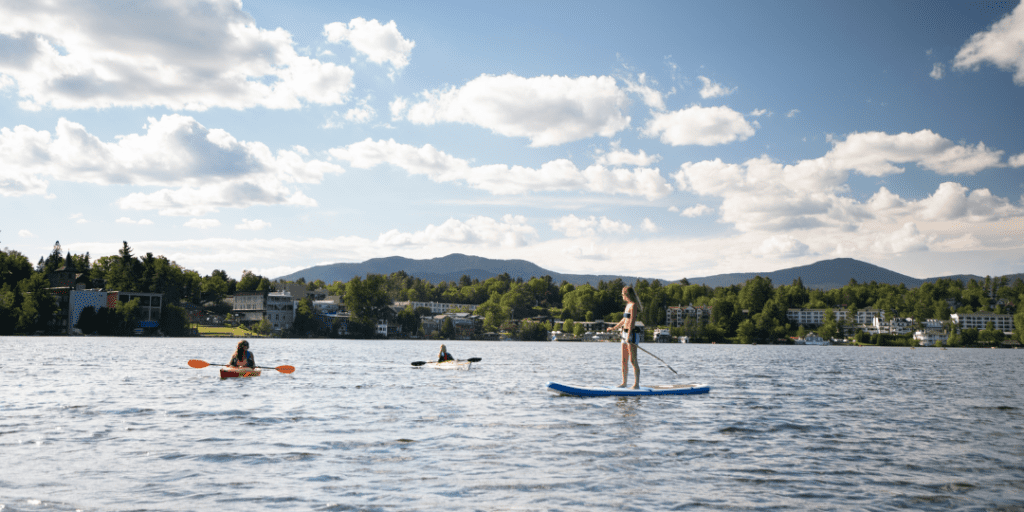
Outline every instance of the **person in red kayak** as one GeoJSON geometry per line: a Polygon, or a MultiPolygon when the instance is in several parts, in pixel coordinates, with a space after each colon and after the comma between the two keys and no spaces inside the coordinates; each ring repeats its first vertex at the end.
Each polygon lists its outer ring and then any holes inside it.
{"type": "Polygon", "coordinates": [[[238,343],[237,348],[230,361],[229,366],[255,368],[256,366],[253,354],[249,350],[249,344],[247,340],[243,340],[238,343]]]}
{"type": "Polygon", "coordinates": [[[455,360],[453,356],[448,352],[446,346],[442,344],[439,350],[437,362],[441,363],[442,362],[451,361],[455,360]]]}

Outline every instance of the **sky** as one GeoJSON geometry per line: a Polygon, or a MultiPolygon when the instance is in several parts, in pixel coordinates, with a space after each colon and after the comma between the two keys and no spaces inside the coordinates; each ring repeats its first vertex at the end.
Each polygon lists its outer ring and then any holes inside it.
{"type": "Polygon", "coordinates": [[[499,259],[524,259],[559,273],[629,275],[670,280],[737,272],[767,272],[834,258],[854,258],[918,278],[966,273],[995,276],[1024,272],[1024,7],[1020,2],[620,1],[367,2],[0,0],[0,162],[0,246],[39,260],[59,241],[63,250],[96,258],[116,254],[126,240],[138,257],[153,252],[206,276],[217,268],[238,279],[245,270],[273,278],[316,265],[394,256],[424,259],[459,253],[499,259]]]}

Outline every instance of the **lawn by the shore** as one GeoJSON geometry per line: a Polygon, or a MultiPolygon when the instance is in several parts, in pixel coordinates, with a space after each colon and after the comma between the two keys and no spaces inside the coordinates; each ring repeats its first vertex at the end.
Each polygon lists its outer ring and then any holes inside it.
{"type": "Polygon", "coordinates": [[[260,337],[251,331],[238,327],[230,327],[202,326],[202,325],[198,327],[199,336],[224,337],[234,337],[238,338],[253,337],[260,337]]]}

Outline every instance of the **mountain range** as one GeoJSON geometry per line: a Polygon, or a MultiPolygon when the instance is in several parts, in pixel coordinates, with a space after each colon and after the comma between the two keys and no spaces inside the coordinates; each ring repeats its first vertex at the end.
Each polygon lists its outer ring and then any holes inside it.
{"type": "MultiPolygon", "coordinates": [[[[550,271],[524,260],[499,260],[461,254],[452,254],[443,257],[421,260],[399,257],[373,258],[361,263],[338,263],[311,267],[276,279],[294,281],[304,277],[306,282],[321,280],[328,284],[338,281],[346,282],[357,276],[362,277],[368,274],[388,275],[400,271],[435,284],[444,281],[458,281],[464,275],[481,281],[506,273],[514,279],[521,278],[526,281],[534,277],[550,276],[555,283],[568,282],[578,286],[587,283],[597,286],[598,281],[621,279],[626,283],[633,283],[640,279],[655,280],[646,277],[615,275],[567,274],[550,271]]],[[[919,279],[894,272],[872,264],[849,258],[840,258],[820,261],[813,264],[768,272],[753,272],[722,274],[704,277],[687,277],[689,284],[705,284],[713,288],[741,284],[757,276],[768,278],[775,286],[790,284],[799,277],[806,287],[828,290],[844,286],[853,279],[860,283],[904,284],[909,288],[915,288],[926,282],[932,282],[939,279],[984,280],[979,276],[966,274],[919,279]]],[[[1013,274],[1005,277],[1021,278],[1024,274],[1013,274]]],[[[666,285],[670,280],[660,279],[666,285]]]]}

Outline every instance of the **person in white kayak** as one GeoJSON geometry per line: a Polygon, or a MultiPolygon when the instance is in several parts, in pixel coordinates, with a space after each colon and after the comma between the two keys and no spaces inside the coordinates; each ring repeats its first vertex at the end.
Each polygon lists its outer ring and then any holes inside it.
{"type": "Polygon", "coordinates": [[[437,361],[439,363],[450,361],[455,361],[454,357],[448,352],[446,346],[442,343],[439,350],[437,361]]]}
{"type": "Polygon", "coordinates": [[[622,331],[621,354],[621,362],[622,380],[618,387],[623,388],[627,386],[628,368],[632,364],[634,374],[634,383],[631,389],[639,389],[640,371],[637,358],[637,345],[642,339],[643,333],[635,327],[635,321],[642,308],[639,298],[632,286],[627,286],[622,289],[622,297],[626,304],[623,317],[616,325],[609,327],[608,331],[618,330],[622,331]]]}

